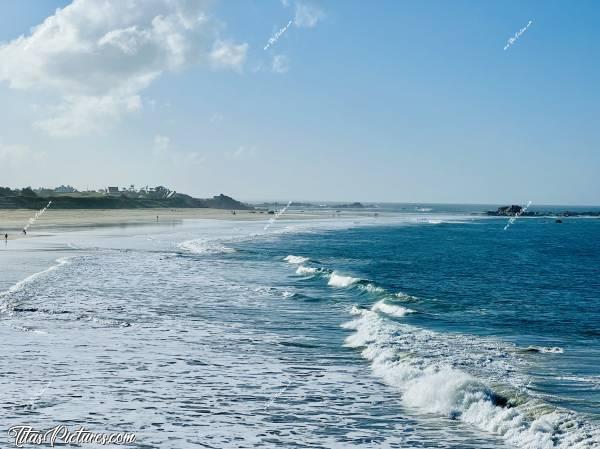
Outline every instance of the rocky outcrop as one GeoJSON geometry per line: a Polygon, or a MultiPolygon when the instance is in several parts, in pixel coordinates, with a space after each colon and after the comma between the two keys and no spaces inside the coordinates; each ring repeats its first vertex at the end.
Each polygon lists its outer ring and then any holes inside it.
{"type": "Polygon", "coordinates": [[[500,207],[495,211],[487,211],[486,214],[492,216],[513,216],[517,214],[520,215],[525,214],[525,215],[533,213],[523,212],[523,207],[516,205],[512,205],[510,206],[506,206],[500,207]]]}
{"type": "Polygon", "coordinates": [[[486,211],[485,214],[489,216],[513,216],[517,215],[521,216],[538,217],[554,217],[558,216],[563,217],[580,217],[584,216],[593,217],[600,217],[600,211],[547,211],[530,211],[518,205],[513,205],[500,207],[495,211],[486,211]]]}

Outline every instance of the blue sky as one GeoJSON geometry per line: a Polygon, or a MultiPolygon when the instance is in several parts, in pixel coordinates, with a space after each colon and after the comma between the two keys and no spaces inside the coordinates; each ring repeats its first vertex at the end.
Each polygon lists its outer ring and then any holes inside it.
{"type": "Polygon", "coordinates": [[[166,32],[151,21],[156,16],[180,18],[167,0],[113,2],[114,9],[130,3],[132,11],[87,17],[87,0],[81,0],[80,12],[64,15],[63,26],[32,35],[31,29],[71,2],[4,0],[0,22],[0,164],[6,166],[0,183],[14,186],[72,184],[80,188],[161,184],[202,197],[224,192],[240,199],[509,203],[600,205],[600,137],[598,129],[600,113],[600,3],[589,1],[494,1],[379,1],[181,1],[183,11],[195,20],[200,12],[206,18],[186,30],[186,22],[173,19],[166,32]],[[268,39],[290,21],[294,22],[266,52],[268,39]],[[532,20],[531,26],[505,51],[506,41],[532,20]],[[134,26],[137,46],[121,37],[134,26]],[[183,47],[163,46],[175,36],[183,37],[183,47]],[[150,44],[138,44],[151,33],[150,44]],[[145,14],[132,14],[137,4],[145,14]]]}

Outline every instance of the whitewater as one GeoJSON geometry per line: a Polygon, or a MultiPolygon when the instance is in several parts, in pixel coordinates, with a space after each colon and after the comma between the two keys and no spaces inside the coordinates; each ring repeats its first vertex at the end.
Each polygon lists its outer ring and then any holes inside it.
{"type": "Polygon", "coordinates": [[[0,377],[0,416],[6,427],[26,423],[38,428],[80,424],[97,431],[134,431],[137,447],[217,447],[221,448],[280,447],[332,448],[365,447],[588,449],[600,447],[599,410],[598,253],[593,237],[600,226],[595,221],[572,219],[568,232],[542,220],[520,220],[503,233],[504,220],[474,219],[469,214],[436,214],[436,207],[411,207],[411,214],[331,220],[294,221],[282,216],[265,232],[264,223],[191,220],[180,224],[119,228],[91,228],[10,242],[0,254],[7,268],[0,280],[0,332],[7,361],[0,377]]]}

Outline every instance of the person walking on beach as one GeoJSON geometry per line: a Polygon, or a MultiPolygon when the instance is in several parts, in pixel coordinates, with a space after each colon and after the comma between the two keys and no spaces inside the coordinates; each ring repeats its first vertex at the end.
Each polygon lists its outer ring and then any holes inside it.
{"type": "Polygon", "coordinates": [[[24,227],[23,231],[22,231],[25,236],[27,235],[27,232],[25,228],[24,227]]]}
{"type": "Polygon", "coordinates": [[[6,232],[4,238],[5,238],[5,242],[7,242],[8,238],[8,234],[6,232]]]}

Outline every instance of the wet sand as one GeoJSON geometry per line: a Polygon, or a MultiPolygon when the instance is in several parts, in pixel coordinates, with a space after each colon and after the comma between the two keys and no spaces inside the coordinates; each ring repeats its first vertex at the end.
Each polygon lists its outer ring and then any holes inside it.
{"type": "MultiPolygon", "coordinates": [[[[233,215],[230,210],[197,208],[151,209],[49,209],[41,215],[29,229],[28,236],[34,236],[55,230],[66,231],[70,229],[75,230],[84,227],[152,224],[157,222],[157,215],[159,222],[178,222],[188,219],[247,220],[262,220],[266,222],[275,216],[263,212],[242,210],[233,215]]],[[[34,217],[36,211],[27,209],[1,209],[0,214],[0,234],[3,239],[5,233],[9,233],[9,240],[24,237],[22,230],[30,218],[34,217]]],[[[289,211],[279,218],[292,219],[304,219],[327,218],[325,214],[289,211]]]]}

